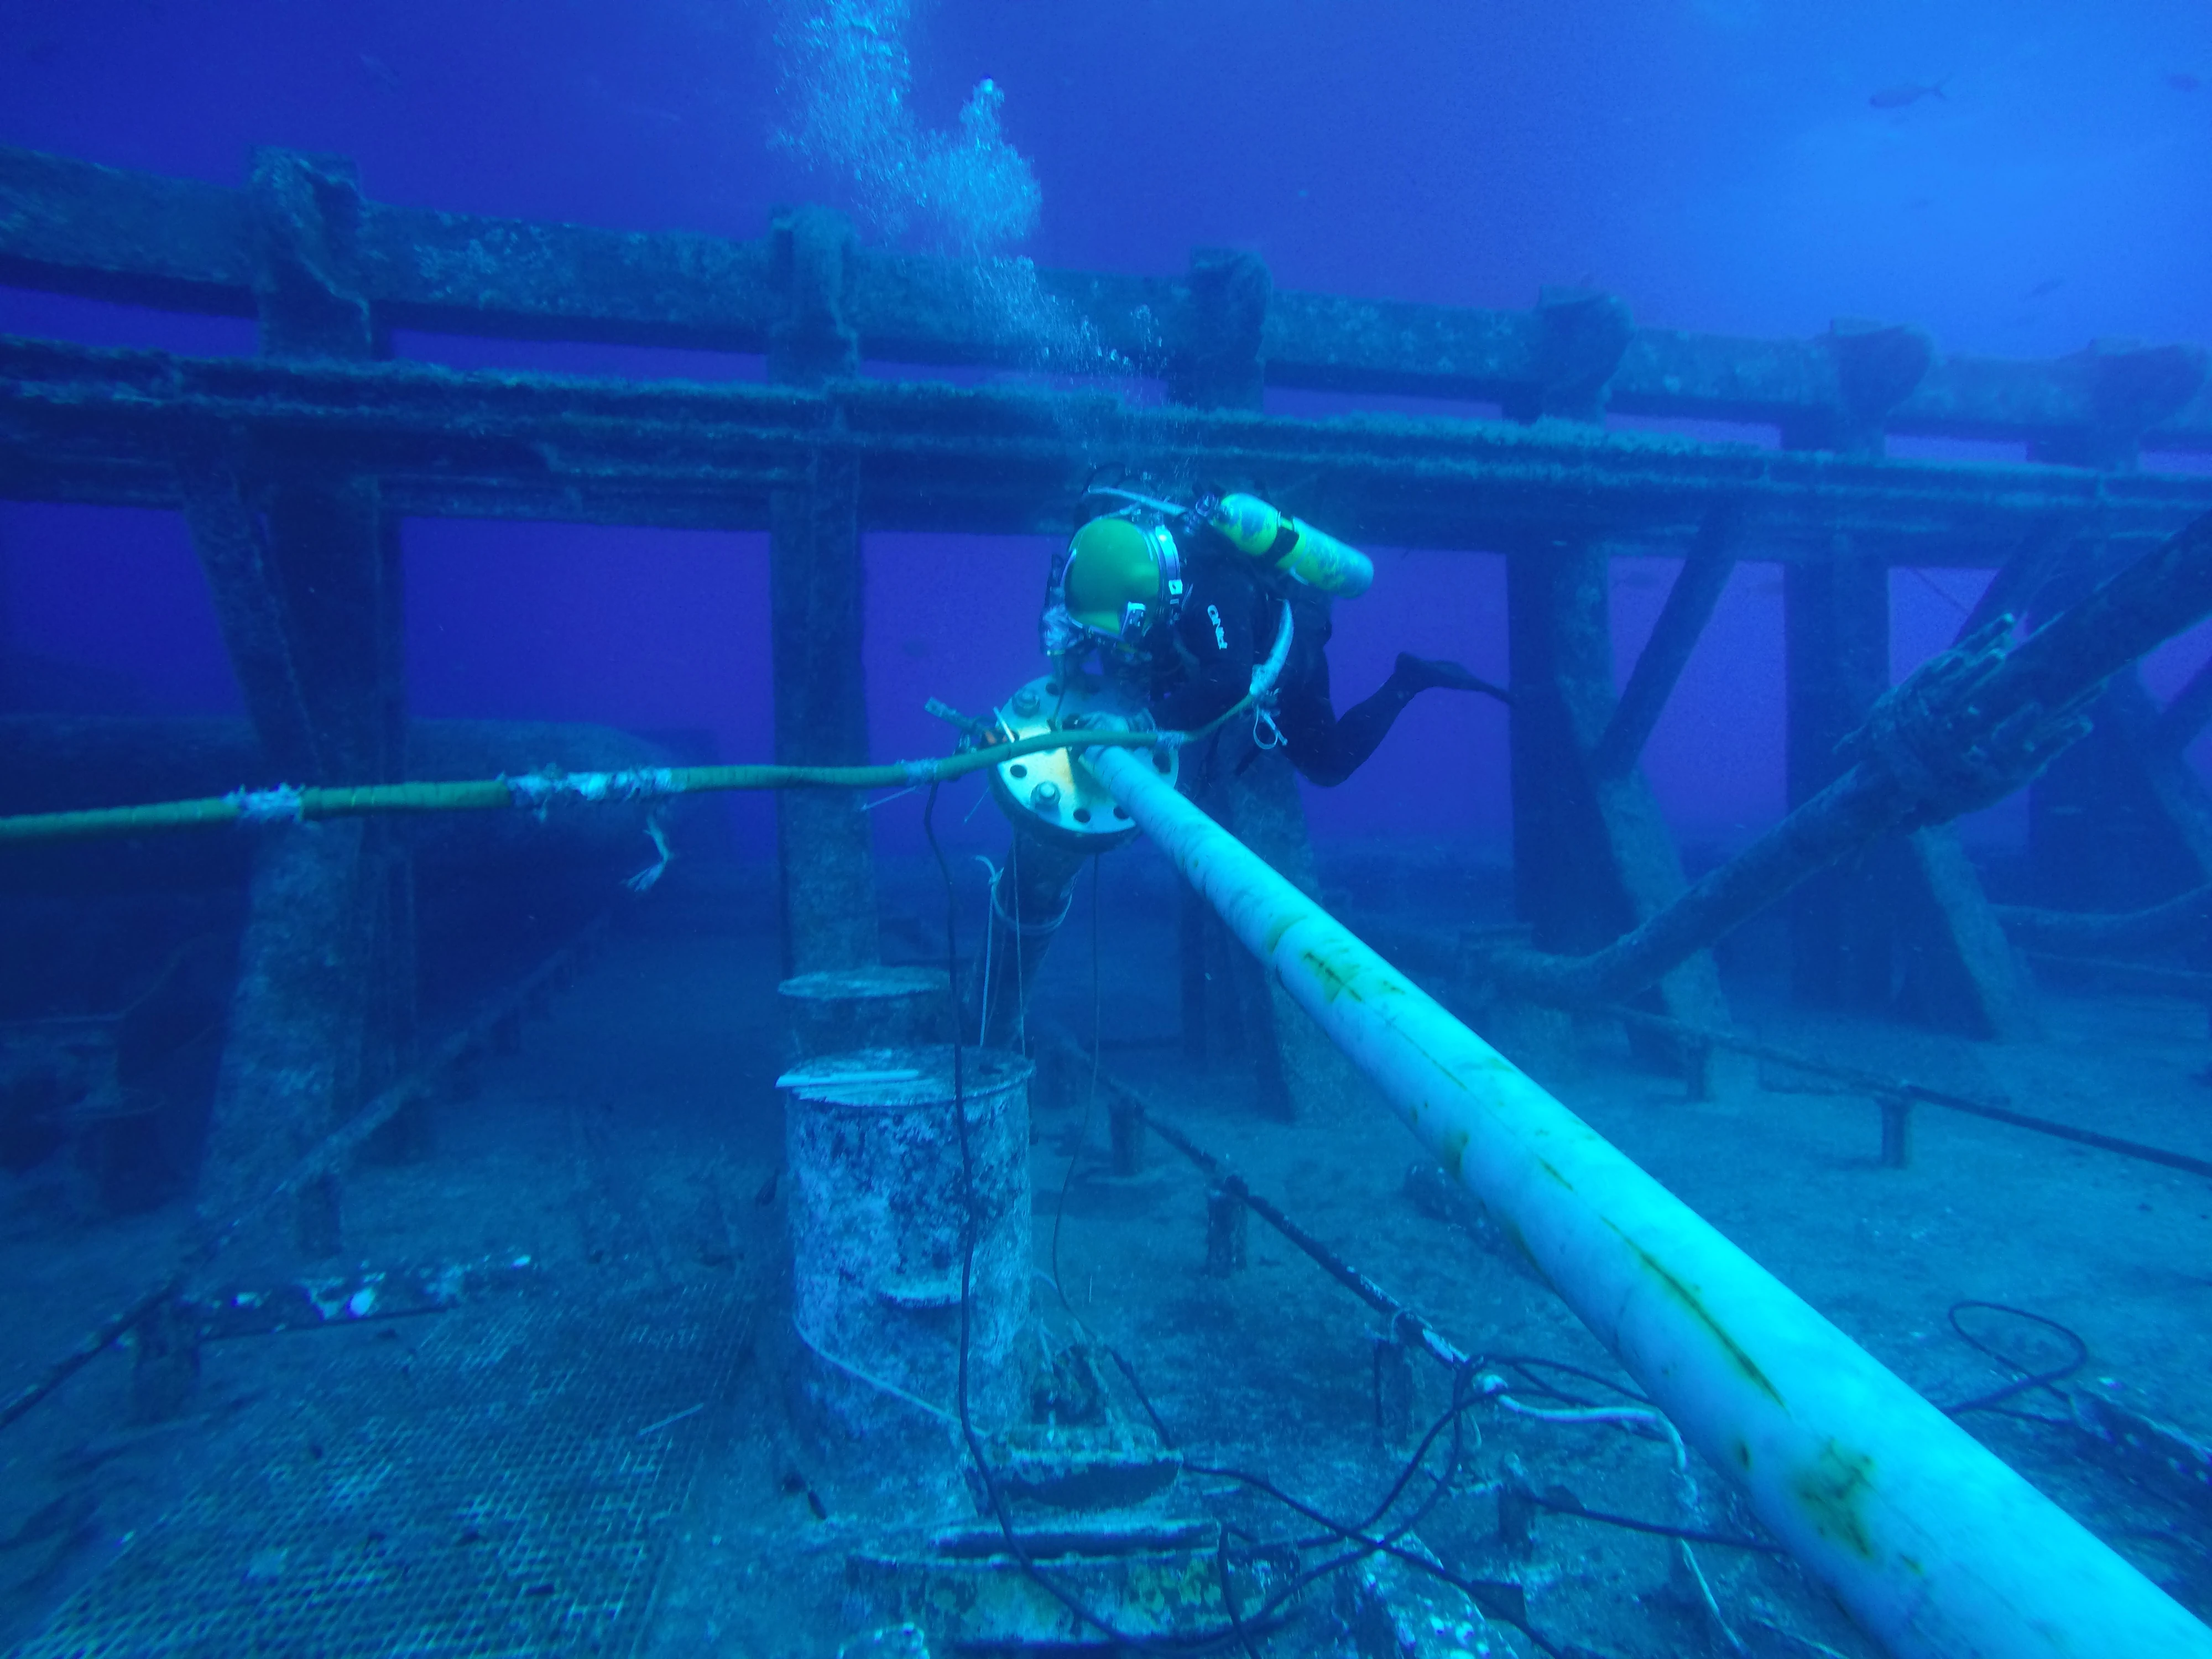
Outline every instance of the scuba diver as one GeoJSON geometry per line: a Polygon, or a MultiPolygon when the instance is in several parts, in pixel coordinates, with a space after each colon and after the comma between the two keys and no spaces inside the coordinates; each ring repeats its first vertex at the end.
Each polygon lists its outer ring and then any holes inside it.
{"type": "Polygon", "coordinates": [[[1455,663],[1401,653],[1382,687],[1339,716],[1333,708],[1325,648],[1331,634],[1329,597],[1358,595],[1372,582],[1372,563],[1353,548],[1249,495],[1206,495],[1187,507],[1128,490],[1092,485],[1078,503],[1078,527],[1052,569],[1042,627],[1044,650],[1057,661],[1097,648],[1109,676],[1133,684],[1163,730],[1194,732],[1245,697],[1255,666],[1269,654],[1287,602],[1294,631],[1272,712],[1261,714],[1254,735],[1259,750],[1281,745],[1302,775],[1322,787],[1339,785],[1370,757],[1401,713],[1420,691],[1437,688],[1479,692],[1510,704],[1509,694],[1455,663]]]}

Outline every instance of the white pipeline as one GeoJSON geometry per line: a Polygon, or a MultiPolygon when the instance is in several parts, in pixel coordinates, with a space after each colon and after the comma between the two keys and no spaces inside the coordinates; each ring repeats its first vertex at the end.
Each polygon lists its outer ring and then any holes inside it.
{"type": "Polygon", "coordinates": [[[1698,1449],[1740,1487],[1778,1538],[1895,1654],[1959,1659],[2212,1659],[2212,1632],[1926,1401],[1164,782],[1140,752],[1091,749],[1085,761],[1251,951],[1384,1094],[1420,1139],[1474,1195],[1698,1449]]]}

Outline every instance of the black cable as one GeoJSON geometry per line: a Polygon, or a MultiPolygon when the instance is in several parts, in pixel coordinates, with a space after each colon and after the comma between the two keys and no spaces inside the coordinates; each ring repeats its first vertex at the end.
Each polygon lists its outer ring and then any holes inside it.
{"type": "Polygon", "coordinates": [[[1781,1557],[1790,1554],[1784,1547],[1745,1536],[1689,1529],[1588,1508],[1577,1500],[1565,1502],[1553,1500],[1541,1494],[1523,1492],[1524,1499],[1549,1512],[1586,1520],[1641,1533],[1781,1557]]]}
{"type": "MultiPolygon", "coordinates": [[[[1221,1628],[1178,1636],[1138,1635],[1121,1632],[1041,1568],[1016,1533],[1006,1502],[973,1424],[969,1397],[973,1274],[975,1239],[975,1188],[971,1148],[965,1114],[963,1047],[956,1022],[952,1044],[953,1109],[962,1176],[962,1267],[957,1338],[957,1407],[962,1438],[1005,1545],[1025,1576],[1057,1602],[1077,1621],[1077,1629],[1091,1628],[1114,1645],[1144,1652],[1201,1656],[1234,1641],[1249,1645],[1250,1634],[1267,1628],[1288,1597],[1272,1595],[1253,1617],[1235,1616],[1221,1628]]],[[[957,891],[949,864],[933,826],[939,783],[932,781],[925,803],[921,825],[945,889],[947,971],[957,977],[957,891]]],[[[1294,1592],[1360,1557],[1350,1556],[1291,1581],[1294,1592]]]]}
{"type": "Polygon", "coordinates": [[[1094,856],[1091,887],[1091,960],[1093,1016],[1091,1073],[1083,1121],[1060,1187],[1055,1207],[1050,1250],[1050,1279],[1064,1310],[1079,1328],[1085,1331],[1121,1373],[1164,1448],[1175,1450],[1177,1443],[1143,1387],[1133,1366],[1116,1348],[1099,1337],[1073,1309],[1065,1290],[1059,1260],[1059,1244],[1073,1178],[1095,1115],[1095,1105],[1102,1073],[1103,1036],[1100,929],[1100,883],[1103,854],[1094,856]]]}
{"type": "MultiPolygon", "coordinates": [[[[1466,1391],[1470,1369],[1455,1380],[1455,1396],[1451,1407],[1431,1426],[1384,1499],[1360,1528],[1343,1529],[1344,1541],[1354,1547],[1297,1575],[1266,1599],[1260,1610],[1261,1617],[1272,1615],[1309,1587],[1377,1553],[1389,1549],[1426,1517],[1449,1489],[1462,1455],[1464,1413],[1474,1396],[1466,1391]],[[1439,1432],[1448,1425],[1452,1431],[1451,1455],[1427,1497],[1401,1522],[1380,1536],[1369,1536],[1366,1530],[1391,1509],[1424,1462],[1439,1432]]],[[[1200,1469],[1201,1473],[1232,1475],[1234,1471],[1200,1469]]]]}
{"type": "Polygon", "coordinates": [[[1232,1629],[1249,1659],[1261,1659],[1237,1606],[1228,1551],[1229,1528],[1225,1523],[1218,1523],[1215,1558],[1224,1607],[1232,1629]]]}
{"type": "MultiPolygon", "coordinates": [[[[956,1021],[951,1048],[954,1117],[962,1175],[962,1262],[957,1378],[957,1417],[963,1441],[1006,1548],[1026,1577],[1055,1601],[1083,1627],[1094,1629],[1109,1643],[1141,1652],[1198,1656],[1237,1643],[1254,1659],[1253,1637],[1273,1630],[1284,1607],[1304,1589],[1376,1553],[1385,1553],[1459,1589],[1478,1607],[1483,1603],[1480,1587],[1397,1542],[1428,1516],[1449,1491],[1463,1453],[1462,1419],[1480,1397],[1472,1392],[1473,1364],[1455,1370],[1452,1406],[1430,1428],[1382,1500],[1359,1528],[1346,1528],[1263,1479],[1237,1470],[1186,1464],[1195,1472],[1233,1479],[1264,1492],[1354,1547],[1293,1577],[1249,1616],[1236,1608],[1224,1538],[1216,1544],[1227,1621],[1221,1628],[1176,1636],[1139,1635],[1121,1632],[1042,1569],[1023,1545],[973,1423],[969,1397],[973,1277],[976,1230],[973,1156],[965,1115],[963,1046],[956,1021]],[[1383,1534],[1371,1536],[1366,1532],[1394,1508],[1447,1426],[1452,1432],[1451,1456],[1427,1496],[1406,1519],[1383,1534]]],[[[926,798],[921,824],[945,890],[948,985],[957,984],[957,888],[933,823],[939,786],[933,780],[926,798]]],[[[1108,1352],[1131,1382],[1164,1443],[1173,1443],[1126,1360],[1109,1348],[1108,1352]]],[[[1564,1659],[1562,1650],[1521,1621],[1507,1619],[1549,1659],[1564,1659]]],[[[1094,874],[1094,972],[1097,955],[1096,889],[1094,874]]]]}
{"type": "Polygon", "coordinates": [[[1513,1626],[1545,1655],[1561,1659],[1562,1650],[1520,1617],[1494,1605],[1483,1585],[1443,1566],[1440,1562],[1401,1547],[1397,1541],[1421,1522],[1449,1490],[1462,1455],[1460,1424],[1466,1412],[1481,1401],[1469,1385],[1477,1368],[1469,1364],[1455,1378],[1454,1402],[1425,1433],[1399,1478],[1379,1504],[1357,1526],[1342,1522],[1283,1490],[1266,1477],[1237,1468],[1185,1462],[1188,1472],[1236,1481],[1263,1494],[1328,1530],[1322,1540],[1290,1540],[1277,1547],[1302,1549],[1335,1540],[1358,1547],[1297,1577],[1262,1609],[1273,1609],[1321,1578],[1376,1553],[1384,1554],[1457,1589],[1487,1616],[1513,1626]],[[1380,1537],[1369,1531],[1396,1503],[1444,1427],[1454,1429],[1454,1449],[1446,1469],[1414,1513],[1380,1537]]]}
{"type": "MultiPolygon", "coordinates": [[[[1010,1513],[973,1425],[969,1399],[973,1273],[975,1236],[972,1154],[965,1115],[962,1041],[956,1019],[951,1046],[954,1119],[962,1176],[962,1266],[958,1320],[956,1402],[963,1441],[1006,1546],[1029,1578],[1061,1604],[1082,1626],[1092,1626],[1109,1641],[1127,1644],[1130,1640],[1095,1614],[1037,1565],[1014,1533],[1010,1513]]],[[[944,883],[946,903],[946,945],[949,985],[957,984],[957,890],[948,862],[934,831],[933,815],[940,784],[933,780],[923,807],[922,827],[944,883]]]]}
{"type": "Polygon", "coordinates": [[[1072,1317],[1076,1317],[1060,1277],[1060,1245],[1067,1200],[1094,1115],[1103,1045],[1103,1002],[1099,933],[1100,855],[1094,856],[1091,866],[1091,961],[1093,1017],[1091,1078],[1081,1124],[1068,1160],[1056,1201],[1049,1250],[1050,1277],[1060,1302],[1072,1317]]]}
{"type": "Polygon", "coordinates": [[[1936,583],[1926,571],[1916,566],[1908,566],[1908,570],[1929,590],[1954,608],[1963,619],[1972,614],[1967,606],[1936,583]]]}
{"type": "Polygon", "coordinates": [[[1172,1450],[1179,1449],[1178,1443],[1154,1407],[1131,1364],[1115,1349],[1109,1345],[1102,1345],[1109,1357],[1120,1370],[1134,1394],[1164,1448],[1172,1450]]]}
{"type": "Polygon", "coordinates": [[[1391,1510],[1423,1464],[1437,1436],[1448,1426],[1456,1432],[1464,1413],[1480,1398],[1470,1393],[1462,1396],[1455,1391],[1455,1403],[1430,1426],[1380,1503],[1358,1523],[1340,1522],[1285,1492],[1266,1477],[1233,1468],[1185,1462],[1184,1468],[1191,1473],[1212,1478],[1229,1479],[1257,1490],[1297,1514],[1328,1529],[1320,1540],[1299,1539],[1283,1540],[1291,1547],[1302,1549],[1332,1541],[1375,1541],[1367,1532],[1391,1510]]]}
{"type": "MultiPolygon", "coordinates": [[[[1946,1415],[1954,1418],[1975,1412],[1993,1410],[2005,1401],[2034,1389],[2046,1389],[2059,1393],[2055,1385],[2072,1376],[2086,1364],[2090,1353],[2085,1340],[2077,1333],[2056,1320],[2009,1304],[1967,1298],[1951,1304],[1946,1317],[1954,1333],[1971,1346],[2020,1376],[2011,1383],[1942,1409],[1946,1415]],[[1967,1330],[1958,1317],[1963,1310],[1978,1309],[2024,1320],[2057,1334],[2072,1347],[2071,1358],[2060,1365],[2033,1372],[2021,1362],[1967,1330]]],[[[1998,1413],[2051,1424],[2059,1420],[2034,1413],[2014,1411],[1998,1413]]]]}
{"type": "Polygon", "coordinates": [[[1603,1388],[1640,1406],[1650,1407],[1652,1403],[1648,1397],[1631,1386],[1578,1366],[1537,1356],[1503,1355],[1488,1357],[1487,1364],[1520,1372],[1537,1393],[1585,1409],[1600,1404],[1559,1390],[1534,1374],[1537,1370],[1547,1370],[1570,1375],[1603,1388]]]}
{"type": "Polygon", "coordinates": [[[1024,931],[1019,860],[1023,836],[1017,831],[1010,840],[1006,872],[1012,896],[1011,942],[1013,961],[1016,1018],[1013,1051],[1025,1055],[1029,1053],[1026,1025],[1028,988],[1023,951],[1024,931]]]}

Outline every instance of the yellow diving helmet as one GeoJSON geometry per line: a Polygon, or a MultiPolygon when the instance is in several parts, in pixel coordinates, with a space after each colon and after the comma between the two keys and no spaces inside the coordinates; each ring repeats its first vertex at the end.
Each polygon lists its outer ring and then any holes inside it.
{"type": "Polygon", "coordinates": [[[1159,615],[1172,617],[1184,592],[1180,555],[1171,533],[1164,524],[1146,525],[1119,514],[1096,518],[1083,525],[1073,537],[1061,580],[1063,603],[1071,619],[1085,630],[1133,643],[1159,615]]]}

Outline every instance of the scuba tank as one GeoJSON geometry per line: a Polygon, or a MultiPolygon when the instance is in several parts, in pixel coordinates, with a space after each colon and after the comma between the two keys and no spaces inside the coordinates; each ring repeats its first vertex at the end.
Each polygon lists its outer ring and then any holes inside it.
{"type": "Polygon", "coordinates": [[[1194,516],[1241,551],[1323,592],[1338,597],[1358,597],[1371,585],[1374,571],[1371,562],[1355,548],[1255,496],[1241,493],[1201,500],[1192,510],[1194,516]]]}

